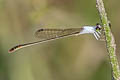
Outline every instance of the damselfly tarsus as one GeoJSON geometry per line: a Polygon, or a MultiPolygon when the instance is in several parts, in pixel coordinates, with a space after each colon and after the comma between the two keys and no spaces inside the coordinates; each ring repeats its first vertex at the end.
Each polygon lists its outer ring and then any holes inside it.
{"type": "Polygon", "coordinates": [[[98,24],[95,26],[84,26],[81,28],[75,28],[61,29],[43,29],[43,28],[36,31],[35,36],[41,39],[41,40],[33,42],[22,44],[16,46],[10,49],[9,52],[10,53],[22,48],[34,45],[41,43],[46,42],[53,40],[54,40],[65,37],[73,36],[83,34],[88,34],[86,33],[93,34],[96,39],[99,40],[101,33],[102,27],[98,24]]]}

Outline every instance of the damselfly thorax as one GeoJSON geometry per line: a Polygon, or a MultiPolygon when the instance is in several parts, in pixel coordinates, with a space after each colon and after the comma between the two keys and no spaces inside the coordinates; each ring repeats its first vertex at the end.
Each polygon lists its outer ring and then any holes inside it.
{"type": "Polygon", "coordinates": [[[86,33],[91,34],[93,34],[96,39],[99,40],[100,38],[102,27],[98,24],[95,26],[84,26],[81,28],[75,28],[61,29],[52,29],[44,28],[46,29],[42,28],[40,29],[35,32],[35,36],[38,38],[40,38],[40,40],[38,41],[27,43],[18,45],[14,47],[9,50],[9,53],[13,52],[24,47],[26,47],[34,45],[41,43],[46,42],[53,40],[54,40],[66,37],[79,35],[82,34],[88,34],[86,33]]]}

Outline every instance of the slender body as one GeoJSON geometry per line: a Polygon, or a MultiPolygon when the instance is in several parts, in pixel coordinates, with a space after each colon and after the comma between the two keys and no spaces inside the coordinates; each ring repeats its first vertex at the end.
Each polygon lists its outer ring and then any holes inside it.
{"type": "Polygon", "coordinates": [[[76,35],[85,34],[89,33],[94,35],[97,40],[101,37],[100,36],[101,32],[100,34],[101,27],[98,23],[96,26],[84,26],[81,28],[75,28],[61,29],[40,29],[35,32],[35,36],[38,38],[40,38],[40,41],[32,42],[18,45],[10,49],[9,52],[10,53],[22,48],[34,45],[41,43],[46,42],[57,39],[65,37],[73,36],[76,35]]]}

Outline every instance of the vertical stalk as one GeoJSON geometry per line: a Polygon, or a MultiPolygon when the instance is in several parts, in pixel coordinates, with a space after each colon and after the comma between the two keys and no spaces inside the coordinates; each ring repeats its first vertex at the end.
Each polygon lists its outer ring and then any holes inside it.
{"type": "Polygon", "coordinates": [[[106,44],[107,50],[109,54],[110,61],[112,68],[112,74],[115,80],[120,80],[120,71],[118,62],[116,54],[116,46],[114,37],[111,31],[111,30],[107,16],[107,14],[105,10],[103,1],[101,0],[96,0],[96,6],[98,10],[101,21],[104,29],[105,37],[106,44]]]}

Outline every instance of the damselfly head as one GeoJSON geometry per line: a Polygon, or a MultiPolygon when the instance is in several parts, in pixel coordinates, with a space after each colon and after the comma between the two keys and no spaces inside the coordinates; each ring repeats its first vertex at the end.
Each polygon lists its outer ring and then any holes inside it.
{"type": "Polygon", "coordinates": [[[96,29],[95,27],[96,31],[100,30],[98,31],[102,30],[102,26],[98,23],[96,25],[96,29]]]}
{"type": "Polygon", "coordinates": [[[93,33],[96,39],[101,41],[105,41],[104,32],[103,28],[98,22],[95,27],[95,32],[93,33]]]}
{"type": "Polygon", "coordinates": [[[95,32],[93,33],[96,39],[99,40],[101,36],[102,28],[102,27],[98,22],[95,27],[95,32]]]}

